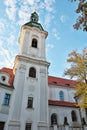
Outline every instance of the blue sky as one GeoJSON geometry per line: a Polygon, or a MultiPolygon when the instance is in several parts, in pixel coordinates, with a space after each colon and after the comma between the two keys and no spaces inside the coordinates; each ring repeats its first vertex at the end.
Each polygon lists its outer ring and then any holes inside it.
{"type": "Polygon", "coordinates": [[[75,12],[76,7],[77,9],[77,3],[72,3],[67,0],[0,0],[0,68],[4,67],[8,67],[12,68],[13,66],[15,56],[18,54],[19,47],[18,40],[20,33],[21,26],[25,23],[29,21],[30,17],[30,15],[34,10],[35,7],[39,16],[39,21],[42,25],[44,29],[48,32],[48,36],[46,40],[46,53],[47,61],[51,63],[51,64],[49,68],[49,75],[57,76],[59,77],[63,77],[63,73],[66,68],[69,67],[69,66],[66,60],[67,60],[68,55],[71,51],[76,50],[81,53],[82,49],[85,47],[87,47],[87,32],[82,32],[84,31],[80,30],[77,31],[73,29],[73,25],[75,22],[78,15],[75,12]]]}

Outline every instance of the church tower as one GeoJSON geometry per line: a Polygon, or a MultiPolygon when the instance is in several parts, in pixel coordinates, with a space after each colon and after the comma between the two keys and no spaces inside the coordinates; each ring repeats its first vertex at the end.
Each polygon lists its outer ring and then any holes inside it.
{"type": "Polygon", "coordinates": [[[38,21],[38,14],[35,12],[31,14],[30,18],[30,22],[27,23],[22,26],[20,35],[19,42],[20,46],[19,53],[15,58],[14,67],[15,78],[14,79],[14,89],[15,87],[12,97],[12,103],[9,115],[9,118],[7,122],[6,129],[4,130],[48,130],[49,125],[48,120],[48,68],[50,64],[46,61],[46,53],[45,40],[48,34],[43,28],[41,24],[38,21]]]}

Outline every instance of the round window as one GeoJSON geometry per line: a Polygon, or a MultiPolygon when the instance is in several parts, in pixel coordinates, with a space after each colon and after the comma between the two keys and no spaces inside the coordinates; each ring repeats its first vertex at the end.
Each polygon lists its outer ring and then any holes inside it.
{"type": "Polygon", "coordinates": [[[5,81],[7,79],[5,78],[7,77],[3,76],[1,77],[2,81],[5,81]]]}

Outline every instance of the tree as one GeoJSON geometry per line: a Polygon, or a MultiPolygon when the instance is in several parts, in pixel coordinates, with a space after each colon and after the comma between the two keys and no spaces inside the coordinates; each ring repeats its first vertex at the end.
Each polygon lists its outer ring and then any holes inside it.
{"type": "Polygon", "coordinates": [[[78,51],[73,51],[68,55],[69,57],[67,60],[68,63],[72,63],[71,64],[70,68],[65,70],[64,73],[65,77],[66,75],[68,76],[72,79],[73,78],[75,78],[77,82],[76,83],[76,89],[77,87],[75,95],[77,96],[81,95],[82,99],[82,103],[78,105],[81,107],[86,108],[87,108],[87,48],[85,48],[84,47],[83,52],[82,54],[78,53],[76,52],[78,51]]]}
{"type": "Polygon", "coordinates": [[[78,16],[78,17],[75,24],[73,25],[74,29],[78,30],[79,29],[83,29],[83,31],[87,31],[87,0],[70,0],[68,1],[75,2],[73,1],[78,1],[78,6],[76,10],[77,11],[75,12],[80,14],[80,16],[78,16]]]}

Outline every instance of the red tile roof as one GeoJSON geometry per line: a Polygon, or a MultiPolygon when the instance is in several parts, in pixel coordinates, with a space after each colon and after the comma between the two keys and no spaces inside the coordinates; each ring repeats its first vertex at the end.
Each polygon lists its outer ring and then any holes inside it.
{"type": "Polygon", "coordinates": [[[68,79],[60,78],[58,77],[48,76],[48,84],[53,84],[54,86],[54,84],[58,86],[71,87],[75,87],[76,85],[76,81],[75,81],[68,79]]]}
{"type": "MultiPolygon", "coordinates": [[[[75,81],[68,79],[61,78],[52,76],[48,76],[48,84],[53,84],[54,86],[54,84],[58,86],[71,87],[75,87],[76,83],[75,81]]],[[[9,68],[4,68],[0,69],[1,72],[5,72],[9,74],[10,75],[9,84],[12,85],[13,84],[14,76],[13,69],[9,68]]]]}
{"type": "Polygon", "coordinates": [[[56,100],[58,101],[53,100],[49,100],[48,103],[49,105],[58,106],[73,107],[78,107],[76,106],[77,104],[73,102],[62,101],[56,100]]]}
{"type": "Polygon", "coordinates": [[[13,69],[9,68],[5,68],[5,67],[1,69],[0,68],[0,72],[5,72],[9,74],[10,75],[9,82],[10,86],[13,86],[13,82],[14,78],[13,69]]]}

